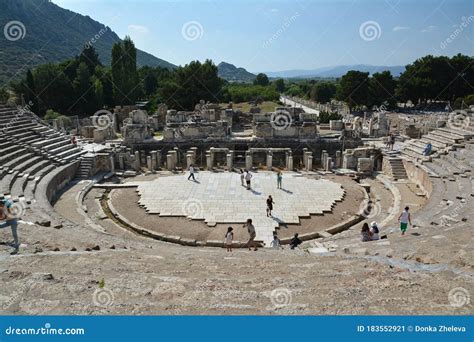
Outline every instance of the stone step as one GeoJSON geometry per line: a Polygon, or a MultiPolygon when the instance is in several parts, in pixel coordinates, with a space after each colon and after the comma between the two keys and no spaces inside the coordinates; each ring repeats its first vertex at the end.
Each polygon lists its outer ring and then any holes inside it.
{"type": "Polygon", "coordinates": [[[433,147],[434,147],[439,150],[440,149],[444,149],[446,146],[446,144],[442,143],[432,140],[431,140],[425,136],[423,136],[419,141],[424,144],[425,147],[427,145],[425,144],[431,143],[433,147]]]}

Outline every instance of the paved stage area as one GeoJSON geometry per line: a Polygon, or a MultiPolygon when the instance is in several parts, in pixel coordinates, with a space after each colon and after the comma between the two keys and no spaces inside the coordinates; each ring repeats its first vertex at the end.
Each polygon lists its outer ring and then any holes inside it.
{"type": "Polygon", "coordinates": [[[247,190],[241,184],[240,175],[235,173],[223,173],[201,172],[196,174],[196,182],[187,180],[188,174],[175,176],[163,177],[147,182],[137,182],[140,197],[139,204],[145,207],[149,214],[158,214],[162,216],[184,216],[194,219],[204,220],[210,227],[216,223],[243,224],[248,218],[252,218],[257,234],[257,240],[263,240],[268,247],[272,239],[275,228],[282,224],[296,224],[300,222],[299,218],[331,211],[336,201],[341,201],[344,195],[344,190],[340,184],[324,179],[315,180],[304,177],[300,174],[288,172],[283,174],[283,189],[277,189],[276,172],[263,172],[253,173],[252,184],[252,190],[247,190]],[[272,217],[266,217],[266,199],[270,194],[273,198],[275,203],[272,217]]]}

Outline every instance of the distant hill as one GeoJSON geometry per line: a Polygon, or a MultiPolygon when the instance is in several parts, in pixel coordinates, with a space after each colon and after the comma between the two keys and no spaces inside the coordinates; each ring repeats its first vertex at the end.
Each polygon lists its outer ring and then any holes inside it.
{"type": "Polygon", "coordinates": [[[342,76],[351,70],[355,70],[365,72],[369,72],[370,74],[387,70],[391,72],[393,76],[398,76],[405,70],[405,66],[378,66],[359,64],[361,65],[344,65],[338,66],[326,67],[310,70],[290,70],[274,72],[265,72],[267,76],[275,78],[277,77],[288,78],[311,78],[315,77],[322,78],[334,78],[342,76]]]}
{"type": "MultiPolygon", "coordinates": [[[[101,62],[106,65],[110,64],[112,45],[121,39],[112,29],[86,16],[64,9],[47,0],[0,0],[0,28],[4,28],[7,24],[13,21],[18,21],[24,26],[25,31],[19,25],[20,33],[25,32],[24,38],[12,41],[7,39],[2,30],[0,37],[0,86],[4,85],[9,79],[24,75],[26,69],[43,63],[64,61],[80,53],[84,45],[93,39],[97,41],[92,44],[98,52],[101,62]]],[[[176,68],[172,64],[143,51],[137,49],[137,65],[159,66],[167,68],[176,68]]]]}
{"type": "Polygon", "coordinates": [[[249,72],[243,68],[238,68],[234,65],[226,62],[222,62],[218,64],[218,76],[230,82],[243,82],[248,83],[252,82],[256,77],[256,75],[249,72]]]}

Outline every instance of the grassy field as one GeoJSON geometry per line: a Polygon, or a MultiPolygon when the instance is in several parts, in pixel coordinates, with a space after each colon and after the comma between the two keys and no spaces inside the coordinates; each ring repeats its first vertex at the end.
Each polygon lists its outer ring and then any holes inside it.
{"type": "MultiPolygon", "coordinates": [[[[266,101],[257,106],[261,108],[261,112],[273,112],[275,109],[275,107],[280,106],[275,102],[270,101],[266,101]]],[[[233,109],[235,110],[239,110],[243,112],[249,112],[251,107],[250,103],[245,102],[241,102],[243,103],[234,103],[233,105],[233,109]]],[[[228,104],[227,103],[223,103],[220,105],[224,108],[226,108],[228,104]]]]}

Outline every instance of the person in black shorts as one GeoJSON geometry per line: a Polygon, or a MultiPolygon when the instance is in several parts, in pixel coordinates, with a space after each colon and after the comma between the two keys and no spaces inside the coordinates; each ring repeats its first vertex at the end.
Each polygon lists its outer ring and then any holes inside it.
{"type": "Polygon", "coordinates": [[[271,195],[270,194],[266,201],[267,207],[266,213],[267,211],[267,217],[273,216],[272,215],[273,205],[274,203],[271,195]]]}

